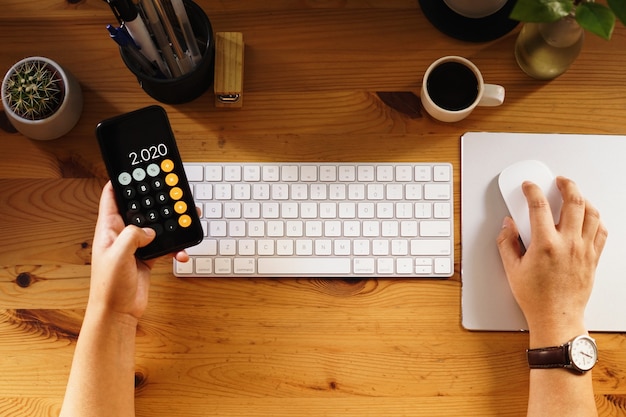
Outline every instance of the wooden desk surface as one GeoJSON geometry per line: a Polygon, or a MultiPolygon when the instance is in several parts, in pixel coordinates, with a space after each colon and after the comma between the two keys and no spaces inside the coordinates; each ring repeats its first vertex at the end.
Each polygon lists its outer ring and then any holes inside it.
{"type": "MultiPolygon", "coordinates": [[[[525,361],[526,333],[470,333],[461,327],[459,136],[467,130],[626,134],[626,29],[618,26],[610,43],[588,34],[582,55],[565,75],[549,83],[532,80],[518,69],[512,53],[517,30],[493,42],[475,44],[454,40],[438,32],[425,18],[415,0],[197,1],[211,18],[215,31],[242,31],[245,39],[245,107],[239,111],[215,109],[211,91],[191,103],[166,107],[184,159],[226,161],[450,161],[455,166],[456,274],[451,280],[179,279],[172,276],[170,261],[160,261],[154,271],[149,310],[141,322],[137,342],[137,416],[328,416],[332,417],[397,416],[518,416],[526,413],[528,373],[525,361]],[[487,81],[504,85],[507,96],[503,107],[477,110],[466,120],[452,125],[436,122],[419,110],[417,97],[402,93],[396,110],[382,101],[377,92],[419,93],[422,74],[431,61],[448,53],[469,57],[481,68],[487,81]]],[[[99,0],[4,0],[0,15],[1,73],[23,56],[42,54],[58,60],[78,77],[84,89],[84,113],[76,128],[64,138],[42,143],[0,130],[0,416],[56,416],[59,410],[88,293],[90,252],[98,198],[106,178],[93,131],[99,120],[153,103],[124,66],[104,27],[115,20],[105,3],[99,0]]],[[[593,375],[598,407],[602,416],[626,415],[626,339],[623,334],[596,334],[602,355],[593,375]]]]}

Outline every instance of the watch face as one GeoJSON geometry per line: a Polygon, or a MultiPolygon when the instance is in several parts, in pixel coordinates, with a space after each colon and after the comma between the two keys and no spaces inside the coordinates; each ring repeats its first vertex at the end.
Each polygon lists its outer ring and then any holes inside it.
{"type": "Polygon", "coordinates": [[[594,366],[597,361],[597,348],[593,339],[588,336],[579,336],[572,341],[570,345],[570,356],[572,364],[575,368],[581,371],[588,371],[594,366]]]}

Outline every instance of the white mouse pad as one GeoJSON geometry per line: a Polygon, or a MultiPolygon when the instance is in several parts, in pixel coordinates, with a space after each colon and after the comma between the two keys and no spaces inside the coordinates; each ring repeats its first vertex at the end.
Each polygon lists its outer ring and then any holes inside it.
{"type": "Polygon", "coordinates": [[[594,289],[586,311],[586,323],[590,331],[626,332],[626,210],[626,136],[468,132],[461,137],[461,225],[462,259],[462,323],[465,329],[503,331],[527,330],[527,324],[511,293],[496,246],[496,238],[501,228],[502,220],[509,213],[498,189],[498,175],[505,168],[521,160],[534,159],[544,162],[554,174],[568,177],[576,181],[584,196],[598,208],[609,235],[596,275],[594,289]]]}

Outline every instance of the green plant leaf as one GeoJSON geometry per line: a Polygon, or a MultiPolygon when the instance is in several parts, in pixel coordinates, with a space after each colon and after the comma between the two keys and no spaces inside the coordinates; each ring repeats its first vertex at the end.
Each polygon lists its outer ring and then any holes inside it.
{"type": "Polygon", "coordinates": [[[510,18],[516,20],[526,22],[553,22],[568,15],[573,9],[573,4],[572,0],[518,0],[515,5],[510,15],[510,18]]]}
{"type": "Polygon", "coordinates": [[[575,14],[576,20],[581,27],[607,40],[610,40],[615,24],[615,16],[609,8],[601,4],[588,2],[583,2],[577,6],[575,14]]]}
{"type": "Polygon", "coordinates": [[[621,22],[622,24],[626,25],[626,0],[607,0],[608,5],[615,15],[621,22]]]}

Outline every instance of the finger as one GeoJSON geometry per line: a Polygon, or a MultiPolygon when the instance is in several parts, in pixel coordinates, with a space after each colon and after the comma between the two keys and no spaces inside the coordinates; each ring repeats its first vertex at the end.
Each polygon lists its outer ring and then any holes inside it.
{"type": "Polygon", "coordinates": [[[497,238],[497,245],[505,270],[507,270],[518,262],[521,257],[521,246],[519,241],[518,230],[513,220],[509,217],[505,217],[503,221],[502,228],[497,238]]]}
{"type": "MultiPolygon", "coordinates": [[[[583,223],[585,219],[586,212],[585,205],[585,200],[576,184],[571,180],[564,177],[557,177],[556,181],[557,187],[561,193],[563,201],[558,228],[562,232],[568,234],[572,234],[576,236],[580,236],[582,232],[583,223]]],[[[593,233],[595,236],[595,229],[593,233]]]]}
{"type": "Polygon", "coordinates": [[[145,246],[151,242],[156,236],[156,232],[150,228],[141,228],[131,225],[129,225],[122,230],[115,242],[114,246],[118,256],[123,257],[134,255],[137,249],[145,246]]]}
{"type": "Polygon", "coordinates": [[[115,200],[114,191],[110,181],[105,184],[102,190],[99,203],[98,216],[95,229],[95,238],[94,245],[100,245],[104,247],[109,247],[115,240],[124,227],[123,220],[119,214],[115,200]]]}
{"type": "Polygon", "coordinates": [[[594,248],[598,258],[598,261],[604,248],[608,237],[608,231],[605,226],[601,222],[598,228],[596,235],[594,239],[594,248]]]}
{"type": "Polygon", "coordinates": [[[522,185],[522,189],[528,203],[530,224],[531,228],[531,235],[541,238],[551,233],[555,230],[555,224],[549,203],[539,186],[526,180],[522,185]]]}
{"type": "Polygon", "coordinates": [[[190,258],[186,251],[183,250],[173,254],[173,256],[177,261],[185,263],[186,262],[188,262],[190,258]]]}
{"type": "Polygon", "coordinates": [[[584,216],[582,227],[582,238],[589,241],[593,241],[598,232],[598,230],[601,225],[601,220],[599,211],[588,201],[585,201],[585,208],[583,216],[584,216]]]}
{"type": "Polygon", "coordinates": [[[99,215],[106,215],[117,214],[118,212],[117,206],[115,202],[115,198],[114,191],[111,181],[108,181],[104,186],[102,190],[99,207],[99,215]]]}
{"type": "Polygon", "coordinates": [[[597,257],[599,258],[604,248],[608,235],[608,231],[602,222],[599,211],[587,200],[585,203],[585,217],[582,229],[582,235],[584,240],[592,243],[597,257]]]}

